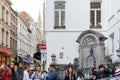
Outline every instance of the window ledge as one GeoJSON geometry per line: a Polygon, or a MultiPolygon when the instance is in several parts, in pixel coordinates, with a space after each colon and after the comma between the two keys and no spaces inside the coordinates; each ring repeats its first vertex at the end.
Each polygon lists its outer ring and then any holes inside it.
{"type": "Polygon", "coordinates": [[[54,26],[54,29],[65,29],[65,26],[54,26]]]}

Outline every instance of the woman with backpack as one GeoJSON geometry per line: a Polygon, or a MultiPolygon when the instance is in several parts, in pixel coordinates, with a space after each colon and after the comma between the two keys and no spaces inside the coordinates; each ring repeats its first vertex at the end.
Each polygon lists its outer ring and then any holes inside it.
{"type": "Polygon", "coordinates": [[[41,67],[39,65],[36,69],[36,71],[32,74],[31,79],[34,80],[44,80],[44,76],[43,78],[41,71],[41,67]]]}

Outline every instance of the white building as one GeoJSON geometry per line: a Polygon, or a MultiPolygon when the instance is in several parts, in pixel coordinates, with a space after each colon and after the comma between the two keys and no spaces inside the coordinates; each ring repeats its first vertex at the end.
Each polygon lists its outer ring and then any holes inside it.
{"type": "Polygon", "coordinates": [[[19,13],[18,14],[18,48],[17,46],[18,50],[17,48],[18,52],[17,51],[18,56],[25,58],[30,57],[34,58],[33,57],[33,55],[36,51],[36,40],[35,35],[37,35],[33,33],[35,32],[32,33],[32,28],[31,27],[35,28],[33,27],[35,27],[33,23],[34,23],[32,19],[31,20],[30,15],[27,14],[29,13],[23,12],[19,13]]]}
{"type": "MultiPolygon", "coordinates": [[[[90,48],[92,47],[96,53],[95,53],[94,57],[99,58],[99,64],[96,65],[98,65],[102,63],[104,59],[101,58],[105,57],[105,55],[109,56],[112,54],[116,54],[116,50],[118,49],[118,42],[120,35],[117,34],[120,34],[119,23],[119,18],[120,12],[119,7],[120,9],[119,3],[120,1],[118,0],[113,0],[115,1],[109,0],[81,0],[83,1],[77,0],[46,0],[45,5],[45,26],[46,36],[47,54],[47,58],[46,69],[51,62],[52,62],[51,57],[52,53],[56,55],[56,64],[60,64],[61,65],[66,64],[73,63],[73,61],[76,57],[79,58],[80,64],[81,66],[82,62],[82,60],[81,56],[85,55],[84,59],[85,58],[89,57],[89,54],[86,55],[86,53],[90,53],[89,52],[90,48]],[[95,44],[99,45],[98,48],[94,48],[96,47],[92,44],[89,45],[89,47],[84,49],[84,50],[80,48],[81,44],[81,42],[78,41],[79,43],[80,44],[76,43],[76,40],[80,40],[79,38],[83,39],[82,41],[81,39],[83,47],[84,46],[87,44],[83,45],[83,43],[88,43],[91,38],[87,41],[83,40],[88,38],[84,38],[90,36],[94,36],[98,42],[98,43],[95,44]],[[101,43],[100,39],[102,37],[106,38],[105,37],[109,38],[105,41],[105,46],[104,43],[104,39],[101,40],[103,40],[101,43]],[[97,57],[97,56],[101,56],[102,57],[97,57]],[[82,52],[87,52],[85,53],[84,53],[82,52]],[[80,34],[82,33],[83,35],[80,34]],[[102,42],[102,47],[101,45],[102,42]],[[95,55],[98,54],[100,55],[95,55]]],[[[113,56],[112,58],[114,62],[117,57],[118,56],[116,56],[113,56]]]]}
{"type": "Polygon", "coordinates": [[[108,27],[107,31],[108,29],[107,34],[109,39],[108,40],[108,44],[107,49],[109,50],[107,50],[110,55],[112,55],[112,57],[111,57],[114,63],[115,61],[116,63],[117,57],[118,59],[117,55],[116,50],[119,49],[120,45],[119,46],[120,38],[120,1],[118,0],[113,0],[115,1],[110,0],[106,0],[109,2],[107,2],[108,6],[108,16],[107,17],[108,23],[107,27],[108,27]],[[118,41],[119,39],[119,43],[118,41]]]}

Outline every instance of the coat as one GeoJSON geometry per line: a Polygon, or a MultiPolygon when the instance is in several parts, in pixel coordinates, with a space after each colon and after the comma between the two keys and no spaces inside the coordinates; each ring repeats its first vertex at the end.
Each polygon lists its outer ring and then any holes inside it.
{"type": "Polygon", "coordinates": [[[13,79],[11,80],[22,80],[22,76],[20,76],[19,72],[14,72],[13,79]]]}
{"type": "Polygon", "coordinates": [[[12,73],[11,69],[7,68],[3,69],[0,70],[1,78],[0,80],[12,80],[12,73]]]}
{"type": "Polygon", "coordinates": [[[58,79],[58,75],[57,71],[51,71],[53,72],[49,72],[46,77],[46,80],[57,80],[58,79]]]}

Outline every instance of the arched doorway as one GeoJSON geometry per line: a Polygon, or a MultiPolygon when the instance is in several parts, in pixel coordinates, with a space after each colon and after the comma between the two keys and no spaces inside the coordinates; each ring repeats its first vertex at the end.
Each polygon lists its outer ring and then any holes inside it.
{"type": "Polygon", "coordinates": [[[80,64],[79,68],[87,68],[96,66],[97,67],[101,64],[105,64],[106,62],[104,58],[105,56],[105,46],[104,42],[107,38],[102,34],[98,32],[91,30],[87,30],[83,32],[79,35],[79,36],[77,40],[77,41],[79,44],[79,51],[78,49],[79,53],[79,66],[80,64]],[[91,50],[92,48],[92,52],[91,54],[91,50]]]}

